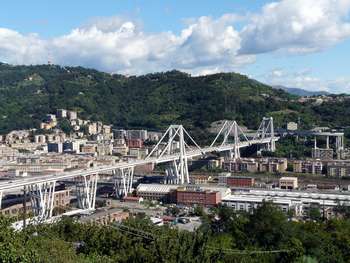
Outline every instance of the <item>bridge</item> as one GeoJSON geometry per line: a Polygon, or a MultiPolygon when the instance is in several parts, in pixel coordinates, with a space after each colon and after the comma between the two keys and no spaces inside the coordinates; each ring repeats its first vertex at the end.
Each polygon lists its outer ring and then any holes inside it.
{"type": "MultiPolygon", "coordinates": [[[[131,192],[132,188],[133,176],[135,167],[148,164],[158,164],[165,163],[169,164],[166,170],[167,183],[174,184],[189,184],[188,160],[202,157],[209,153],[214,153],[227,152],[231,158],[240,158],[240,149],[249,146],[259,144],[266,145],[269,151],[275,151],[275,143],[279,138],[274,135],[273,117],[268,118],[264,117],[258,129],[254,135],[249,137],[246,135],[236,121],[225,121],[210,146],[200,147],[185,129],[182,125],[171,125],[164,134],[145,159],[141,160],[132,160],[125,162],[120,162],[113,165],[86,169],[77,170],[50,175],[36,176],[6,181],[0,183],[0,208],[3,193],[9,192],[20,189],[28,192],[30,199],[34,215],[34,220],[37,222],[51,221],[53,212],[55,187],[57,182],[67,180],[73,180],[76,184],[76,189],[79,211],[92,211],[95,209],[96,191],[99,174],[103,174],[110,173],[115,181],[115,187],[117,195],[124,196],[131,192]]],[[[71,211],[70,214],[75,213],[71,211]]]]}

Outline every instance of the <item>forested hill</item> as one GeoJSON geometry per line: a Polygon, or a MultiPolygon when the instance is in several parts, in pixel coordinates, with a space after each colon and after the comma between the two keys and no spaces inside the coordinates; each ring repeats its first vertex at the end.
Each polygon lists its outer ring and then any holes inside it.
{"type": "MultiPolygon", "coordinates": [[[[296,120],[299,115],[307,125],[315,121],[322,122],[322,106],[313,107],[295,102],[295,97],[281,90],[277,90],[239,74],[233,73],[225,73],[196,77],[177,71],[136,76],[113,75],[79,67],[61,67],[53,65],[31,66],[12,66],[0,63],[0,133],[15,129],[37,127],[45,114],[55,112],[57,108],[65,108],[78,111],[82,118],[89,118],[113,124],[117,127],[143,127],[151,129],[163,128],[172,123],[180,123],[191,129],[202,129],[208,127],[211,122],[222,119],[234,119],[246,126],[253,128],[258,124],[263,116],[271,115],[275,117],[277,126],[288,120],[296,120]]],[[[333,111],[328,109],[326,121],[334,115],[333,111]]],[[[332,123],[343,124],[345,118],[339,118],[338,122],[333,120],[332,123]]]]}

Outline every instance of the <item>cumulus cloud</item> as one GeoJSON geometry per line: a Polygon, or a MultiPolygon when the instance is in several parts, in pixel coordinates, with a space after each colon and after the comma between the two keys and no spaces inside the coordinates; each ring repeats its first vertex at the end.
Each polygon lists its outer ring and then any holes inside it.
{"type": "Polygon", "coordinates": [[[251,15],[251,19],[241,32],[242,42],[242,47],[239,53],[248,54],[255,54],[269,52],[279,50],[284,50],[293,53],[306,53],[318,51],[333,45],[350,36],[350,24],[349,22],[350,0],[283,0],[283,1],[266,4],[263,8],[261,13],[251,15]]]}
{"type": "Polygon", "coordinates": [[[231,23],[235,18],[231,15],[224,15],[217,19],[205,16],[201,17],[189,24],[178,35],[171,32],[145,33],[139,23],[118,17],[95,19],[81,27],[74,29],[68,34],[45,40],[36,35],[23,35],[15,31],[7,29],[0,29],[0,59],[12,64],[32,64],[43,63],[49,60],[60,65],[78,65],[96,68],[103,71],[136,74],[174,69],[184,70],[188,72],[198,72],[215,68],[221,71],[228,71],[234,68],[254,61],[254,56],[248,55],[238,55],[241,40],[238,32],[231,23]]]}
{"type": "Polygon", "coordinates": [[[36,64],[44,62],[42,54],[47,54],[47,43],[41,39],[35,34],[30,34],[25,36],[15,31],[4,28],[0,28],[0,60],[4,62],[15,64],[26,64],[31,63],[36,64]]]}
{"type": "MultiPolygon", "coordinates": [[[[15,64],[42,64],[50,61],[56,64],[74,66],[85,66],[108,72],[127,74],[139,74],[176,69],[199,75],[231,71],[242,71],[242,66],[255,63],[257,54],[269,52],[284,51],[295,54],[319,51],[335,44],[350,36],[350,25],[349,21],[350,5],[350,0],[283,0],[266,4],[259,12],[251,14],[226,14],[218,18],[204,16],[197,18],[186,19],[183,29],[178,34],[170,31],[153,33],[145,32],[140,21],[131,20],[125,17],[101,17],[95,18],[63,35],[48,39],[43,38],[36,34],[23,34],[7,28],[0,28],[0,61],[15,64]],[[241,30],[234,26],[238,22],[242,25],[241,30]]],[[[327,89],[341,85],[348,87],[347,80],[340,78],[336,81],[324,83],[308,74],[302,74],[292,77],[282,70],[276,69],[271,74],[271,79],[280,82],[283,78],[292,79],[291,86],[321,89],[327,89]]]]}

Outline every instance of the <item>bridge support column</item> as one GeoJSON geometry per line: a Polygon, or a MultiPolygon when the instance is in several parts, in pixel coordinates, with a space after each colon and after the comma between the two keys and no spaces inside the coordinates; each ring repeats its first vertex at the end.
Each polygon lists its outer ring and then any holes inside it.
{"type": "Polygon", "coordinates": [[[336,151],[339,151],[344,149],[344,137],[342,136],[337,136],[336,139],[336,151]]]}
{"type": "Polygon", "coordinates": [[[45,221],[46,220],[52,217],[52,214],[54,205],[54,201],[55,189],[56,181],[52,181],[50,182],[40,183],[34,184],[29,186],[29,194],[34,215],[39,222],[45,221]]]}
{"type": "Polygon", "coordinates": [[[128,167],[126,168],[122,168],[115,171],[114,172],[114,182],[115,182],[114,186],[115,192],[117,197],[122,197],[127,196],[128,193],[131,193],[132,189],[133,178],[134,172],[134,167],[128,167]]]}
{"type": "Polygon", "coordinates": [[[273,117],[270,117],[270,127],[269,125],[270,131],[270,135],[271,139],[270,144],[270,149],[268,149],[272,152],[275,152],[276,150],[275,139],[274,130],[273,117]]]}
{"type": "Polygon", "coordinates": [[[78,178],[77,187],[77,194],[78,204],[79,208],[89,210],[95,210],[96,192],[97,188],[98,174],[93,174],[91,175],[87,175],[80,178],[78,178]]]}
{"type": "Polygon", "coordinates": [[[187,159],[186,159],[181,163],[180,159],[179,161],[173,161],[166,170],[166,178],[165,183],[170,184],[188,184],[190,183],[189,176],[187,159]]]}
{"type": "MultiPolygon", "coordinates": [[[[234,121],[233,125],[234,125],[233,129],[234,133],[234,142],[233,153],[231,150],[231,155],[230,157],[235,159],[235,160],[240,158],[240,154],[239,143],[240,142],[239,135],[238,125],[236,121],[234,121]]],[[[226,135],[229,136],[229,134],[226,135]]]]}
{"type": "Polygon", "coordinates": [[[2,208],[2,201],[3,193],[4,192],[0,191],[0,211],[2,208]]]}

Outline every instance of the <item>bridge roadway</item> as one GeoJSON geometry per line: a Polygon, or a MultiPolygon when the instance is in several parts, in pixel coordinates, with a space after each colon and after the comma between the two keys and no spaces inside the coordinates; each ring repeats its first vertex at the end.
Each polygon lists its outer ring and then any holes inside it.
{"type": "MultiPolygon", "coordinates": [[[[26,178],[16,179],[3,182],[0,183],[0,192],[5,192],[23,187],[24,186],[48,182],[57,181],[84,176],[85,176],[107,172],[110,172],[114,170],[138,166],[152,163],[156,164],[169,162],[180,159],[180,154],[165,155],[160,158],[156,157],[147,158],[143,160],[134,160],[127,162],[121,162],[114,165],[106,166],[102,166],[94,168],[83,169],[60,173],[58,174],[39,176],[34,176],[26,178]]],[[[221,152],[233,150],[234,144],[226,144],[228,145],[219,146],[205,147],[200,150],[198,149],[194,150],[190,150],[186,152],[186,158],[192,158],[196,157],[212,152],[221,152]]],[[[260,139],[246,141],[238,143],[237,147],[242,148],[255,144],[265,144],[270,142],[272,138],[266,138],[260,139]]],[[[278,137],[274,137],[273,140],[276,141],[280,138],[278,137]]]]}

